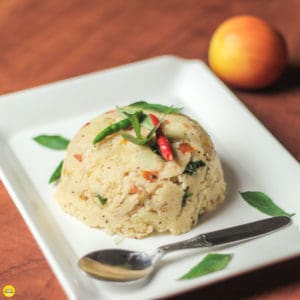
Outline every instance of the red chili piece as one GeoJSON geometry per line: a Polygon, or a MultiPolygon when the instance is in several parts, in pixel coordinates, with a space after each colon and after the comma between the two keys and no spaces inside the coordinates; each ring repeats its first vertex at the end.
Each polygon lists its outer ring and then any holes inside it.
{"type": "MultiPolygon", "coordinates": [[[[173,154],[171,146],[169,141],[162,131],[162,127],[160,126],[159,126],[156,131],[156,134],[157,144],[163,157],[166,161],[170,161],[173,160],[173,154]]],[[[156,126],[159,122],[158,118],[154,115],[153,114],[149,114],[150,117],[153,125],[156,126]]]]}

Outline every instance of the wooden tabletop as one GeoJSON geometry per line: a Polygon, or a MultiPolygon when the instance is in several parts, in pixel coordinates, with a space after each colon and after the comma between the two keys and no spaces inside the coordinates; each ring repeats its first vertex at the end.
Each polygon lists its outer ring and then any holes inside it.
{"type": "MultiPolygon", "coordinates": [[[[266,90],[257,92],[233,91],[299,162],[300,158],[300,25],[299,18],[300,4],[299,0],[247,1],[200,0],[151,0],[147,1],[135,0],[63,0],[40,1],[36,0],[0,0],[0,94],[7,93],[78,75],[164,54],[173,54],[188,58],[196,58],[207,61],[208,43],[215,28],[222,20],[237,14],[253,14],[270,22],[282,32],[286,39],[289,51],[289,67],[278,84],[266,90]]],[[[13,284],[17,291],[14,299],[66,299],[63,289],[50,269],[44,257],[3,185],[0,182],[0,288],[7,284],[13,284]]],[[[174,299],[300,299],[300,257],[215,284],[174,298],[174,299]]],[[[0,292],[0,299],[4,298],[0,292]]]]}

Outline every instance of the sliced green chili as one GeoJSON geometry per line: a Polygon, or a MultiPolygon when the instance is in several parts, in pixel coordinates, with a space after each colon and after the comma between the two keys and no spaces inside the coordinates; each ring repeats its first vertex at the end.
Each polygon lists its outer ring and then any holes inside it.
{"type": "MultiPolygon", "coordinates": [[[[102,140],[106,137],[112,134],[121,130],[121,129],[125,129],[129,128],[132,124],[130,119],[128,118],[126,118],[122,120],[111,125],[107,127],[103,130],[94,138],[93,143],[94,145],[102,140]]],[[[136,116],[139,121],[143,119],[144,115],[142,111],[138,111],[133,114],[136,116]]]]}

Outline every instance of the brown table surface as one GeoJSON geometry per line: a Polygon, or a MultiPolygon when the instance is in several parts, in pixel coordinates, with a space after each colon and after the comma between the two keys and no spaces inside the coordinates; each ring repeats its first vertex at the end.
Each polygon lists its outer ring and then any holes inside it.
{"type": "MultiPolygon", "coordinates": [[[[225,18],[238,14],[254,14],[274,24],[285,36],[289,50],[290,63],[286,72],[277,85],[266,90],[257,92],[234,91],[241,100],[299,162],[300,158],[300,24],[299,20],[300,0],[249,1],[195,0],[155,0],[145,1],[131,0],[125,1],[109,0],[68,1],[54,0],[49,1],[29,0],[0,0],[0,93],[3,94],[126,63],[164,54],[173,54],[188,58],[197,58],[207,61],[207,53],[209,40],[216,26],[225,18]]],[[[15,285],[17,292],[14,299],[66,299],[64,292],[48,265],[44,257],[3,185],[0,182],[0,287],[9,284],[15,285]]],[[[173,299],[300,299],[300,257],[293,259],[179,296],[173,299]]]]}

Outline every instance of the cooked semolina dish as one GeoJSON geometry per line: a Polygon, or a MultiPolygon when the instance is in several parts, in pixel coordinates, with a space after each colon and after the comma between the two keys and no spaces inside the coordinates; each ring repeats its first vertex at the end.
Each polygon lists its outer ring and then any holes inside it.
{"type": "Polygon", "coordinates": [[[222,168],[219,159],[209,136],[199,124],[180,112],[165,114],[154,110],[130,108],[124,108],[123,113],[116,109],[108,111],[92,120],[81,128],[69,144],[64,162],[61,176],[55,194],[55,199],[66,212],[92,227],[104,228],[109,234],[119,234],[132,238],[142,238],[154,232],[169,232],[173,234],[180,234],[191,230],[198,222],[199,215],[216,208],[224,200],[225,185],[222,168]],[[137,119],[139,124],[129,126],[126,109],[130,111],[132,116],[133,112],[143,113],[137,119]],[[145,143],[145,140],[151,129],[156,125],[151,135],[145,143]],[[103,133],[100,141],[95,141],[95,137],[99,136],[99,132],[103,133]],[[140,130],[140,138],[136,127],[140,130]]]}

